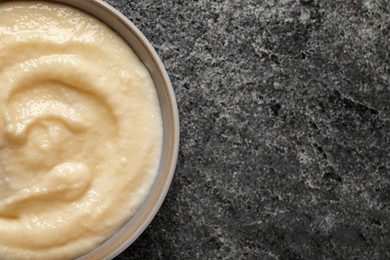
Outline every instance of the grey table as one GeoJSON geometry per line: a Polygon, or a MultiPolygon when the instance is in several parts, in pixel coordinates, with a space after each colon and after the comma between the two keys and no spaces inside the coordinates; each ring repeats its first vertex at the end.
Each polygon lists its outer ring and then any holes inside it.
{"type": "Polygon", "coordinates": [[[109,0],[108,2],[120,10],[141,29],[160,55],[169,73],[176,92],[181,121],[181,145],[176,175],[166,200],[157,216],[142,236],[116,259],[390,259],[390,48],[389,41],[390,19],[390,6],[388,0],[289,0],[271,1],[249,0],[199,1],[147,0],[141,1],[109,0]]]}

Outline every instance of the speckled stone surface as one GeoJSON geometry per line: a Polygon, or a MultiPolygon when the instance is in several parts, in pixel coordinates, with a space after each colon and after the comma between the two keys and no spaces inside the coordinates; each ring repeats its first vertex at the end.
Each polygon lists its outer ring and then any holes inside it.
{"type": "Polygon", "coordinates": [[[176,92],[181,121],[181,146],[176,174],[167,198],[155,219],[139,239],[116,259],[390,259],[390,2],[386,0],[291,0],[269,1],[252,0],[198,1],[146,0],[142,1],[106,0],[121,11],[146,35],[161,57],[169,73],[176,92]]]}

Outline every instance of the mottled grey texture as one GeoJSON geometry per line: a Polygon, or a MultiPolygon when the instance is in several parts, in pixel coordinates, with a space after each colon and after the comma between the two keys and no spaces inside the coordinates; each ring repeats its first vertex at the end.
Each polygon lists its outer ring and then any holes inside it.
{"type": "Polygon", "coordinates": [[[157,216],[142,236],[116,259],[362,259],[390,259],[390,46],[389,42],[390,18],[389,0],[291,0],[269,1],[251,0],[199,1],[147,0],[141,1],[107,0],[110,4],[122,11],[145,34],[162,58],[176,91],[181,121],[181,145],[176,175],[166,200],[157,216]]]}

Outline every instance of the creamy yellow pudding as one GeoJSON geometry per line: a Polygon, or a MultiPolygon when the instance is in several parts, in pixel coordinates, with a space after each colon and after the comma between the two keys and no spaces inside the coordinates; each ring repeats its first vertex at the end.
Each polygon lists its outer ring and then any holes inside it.
{"type": "Polygon", "coordinates": [[[36,2],[7,1],[0,4],[0,259],[71,259],[88,252],[106,240],[135,213],[148,194],[157,172],[162,146],[162,118],[157,96],[150,74],[130,48],[118,35],[96,19],[76,9],[67,6],[42,1],[36,2]]]}

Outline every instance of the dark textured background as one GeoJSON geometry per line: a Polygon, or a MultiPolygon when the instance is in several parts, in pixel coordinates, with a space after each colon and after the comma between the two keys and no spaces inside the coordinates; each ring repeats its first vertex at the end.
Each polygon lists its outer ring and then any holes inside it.
{"type": "Polygon", "coordinates": [[[176,92],[181,121],[181,148],[175,177],[166,200],[153,222],[137,241],[116,259],[386,259],[390,259],[390,49],[389,41],[390,19],[390,5],[388,0],[281,0],[277,1],[243,0],[207,1],[107,0],[110,4],[122,11],[146,35],[161,57],[169,73],[176,92]]]}

